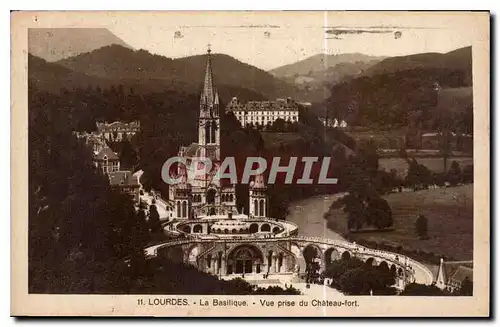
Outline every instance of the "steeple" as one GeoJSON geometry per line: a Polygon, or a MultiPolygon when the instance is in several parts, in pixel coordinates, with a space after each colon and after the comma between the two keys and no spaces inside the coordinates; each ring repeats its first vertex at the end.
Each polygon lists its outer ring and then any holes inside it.
{"type": "Polygon", "coordinates": [[[213,107],[214,104],[218,104],[217,94],[214,88],[213,83],[213,77],[211,59],[211,51],[209,43],[207,53],[207,61],[206,65],[204,82],[204,86],[201,98],[201,103],[207,106],[208,108],[213,107]]]}

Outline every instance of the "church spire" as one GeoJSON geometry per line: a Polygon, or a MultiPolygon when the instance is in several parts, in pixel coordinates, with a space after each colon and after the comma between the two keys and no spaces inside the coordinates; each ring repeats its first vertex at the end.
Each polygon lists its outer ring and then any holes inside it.
{"type": "Polygon", "coordinates": [[[206,104],[209,107],[213,106],[213,105],[215,101],[214,97],[215,93],[213,85],[213,77],[211,61],[211,53],[210,44],[208,45],[207,56],[207,62],[205,71],[204,86],[202,96],[202,103],[206,104]]]}

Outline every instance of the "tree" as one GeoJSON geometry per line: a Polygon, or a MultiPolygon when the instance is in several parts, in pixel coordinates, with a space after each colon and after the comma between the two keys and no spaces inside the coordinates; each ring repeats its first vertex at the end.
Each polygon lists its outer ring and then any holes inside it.
{"type": "Polygon", "coordinates": [[[462,178],[462,182],[465,183],[472,183],[474,179],[474,170],[473,165],[468,165],[463,169],[462,178]]]}
{"type": "Polygon", "coordinates": [[[441,132],[442,133],[439,133],[440,140],[439,141],[439,150],[441,155],[443,159],[443,171],[446,172],[447,170],[447,162],[452,152],[452,148],[451,143],[452,134],[450,130],[446,128],[443,128],[441,132]]]}
{"type": "Polygon", "coordinates": [[[411,283],[406,285],[405,289],[399,294],[402,296],[445,296],[450,295],[449,293],[444,291],[440,289],[437,286],[433,285],[428,285],[415,283],[411,283]]]}
{"type": "Polygon", "coordinates": [[[422,214],[420,214],[417,219],[415,223],[415,228],[416,232],[420,239],[427,239],[428,237],[428,221],[426,217],[422,214]]]}
{"type": "Polygon", "coordinates": [[[452,185],[455,186],[462,180],[462,173],[459,165],[457,161],[453,161],[447,175],[448,182],[452,185]]]}
{"type": "Polygon", "coordinates": [[[433,178],[432,174],[429,169],[425,166],[419,163],[413,158],[407,160],[409,167],[407,175],[405,179],[405,185],[414,187],[418,189],[425,188],[433,182],[433,178]]]}
{"type": "Polygon", "coordinates": [[[471,280],[467,277],[462,281],[460,290],[459,291],[459,295],[464,296],[472,296],[473,294],[473,284],[471,280]]]}
{"type": "Polygon", "coordinates": [[[148,223],[151,233],[155,233],[161,230],[160,217],[155,204],[151,204],[149,208],[149,216],[148,223]]]}
{"type": "Polygon", "coordinates": [[[391,208],[386,200],[378,196],[369,199],[368,204],[365,215],[367,216],[366,220],[368,224],[376,226],[378,229],[382,229],[390,227],[393,225],[393,221],[391,208]]]}

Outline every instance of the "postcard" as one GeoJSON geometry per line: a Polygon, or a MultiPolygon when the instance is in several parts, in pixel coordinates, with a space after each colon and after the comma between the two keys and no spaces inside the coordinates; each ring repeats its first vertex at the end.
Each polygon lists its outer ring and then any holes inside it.
{"type": "Polygon", "coordinates": [[[293,317],[489,317],[490,306],[490,12],[179,11],[95,12],[20,11],[11,13],[12,46],[11,57],[12,166],[11,316],[293,317]]]}

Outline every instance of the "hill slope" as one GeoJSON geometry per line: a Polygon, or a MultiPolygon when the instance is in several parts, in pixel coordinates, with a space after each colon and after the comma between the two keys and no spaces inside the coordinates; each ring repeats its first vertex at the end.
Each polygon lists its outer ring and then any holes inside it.
{"type": "MultiPolygon", "coordinates": [[[[155,81],[163,86],[174,88],[179,88],[191,93],[197,93],[201,90],[206,62],[206,55],[193,56],[179,59],[174,59],[152,54],[144,50],[136,51],[116,45],[111,45],[94,51],[58,61],[57,63],[72,70],[94,76],[121,81],[134,81],[144,83],[155,81]]],[[[219,54],[212,54],[212,61],[215,81],[221,91],[225,89],[238,90],[233,96],[243,94],[242,90],[246,89],[258,99],[261,93],[266,98],[273,99],[277,97],[293,96],[296,90],[293,86],[274,77],[270,74],[253,66],[243,63],[227,55],[219,54]]]]}
{"type": "Polygon", "coordinates": [[[424,53],[406,56],[395,57],[387,58],[374,65],[362,74],[366,76],[372,76],[378,74],[385,74],[394,73],[398,71],[414,69],[451,69],[457,71],[463,72],[465,77],[469,84],[471,83],[472,75],[472,51],[470,46],[469,46],[446,53],[424,53]]]}
{"type": "Polygon", "coordinates": [[[28,29],[28,47],[29,53],[48,61],[54,61],[92,51],[99,48],[110,45],[115,44],[130,48],[126,43],[108,30],[104,28],[42,28],[38,29],[28,29]]]}
{"type": "MultiPolygon", "coordinates": [[[[201,91],[202,85],[197,83],[187,84],[181,81],[177,81],[173,78],[164,79],[160,78],[143,76],[135,76],[131,73],[121,74],[90,74],[95,71],[95,67],[92,66],[87,70],[91,72],[86,74],[84,68],[82,71],[74,70],[58,63],[48,62],[36,56],[29,54],[28,61],[28,75],[30,83],[33,83],[39,90],[46,91],[53,93],[58,93],[63,89],[71,90],[77,88],[85,89],[89,87],[105,89],[112,87],[122,85],[127,91],[132,87],[136,93],[146,94],[171,90],[197,94],[201,91]]],[[[222,84],[217,83],[219,94],[223,102],[227,102],[231,97],[236,96],[240,97],[243,101],[252,100],[263,100],[267,98],[261,94],[238,86],[222,84]]],[[[111,72],[116,68],[110,67],[111,72]]]]}
{"type": "Polygon", "coordinates": [[[317,72],[321,72],[340,64],[361,62],[362,63],[374,61],[376,62],[381,60],[385,57],[378,57],[366,55],[359,53],[354,53],[350,54],[340,54],[336,55],[318,54],[297,62],[270,70],[269,72],[275,76],[281,78],[287,78],[297,76],[310,76],[317,72]]]}

